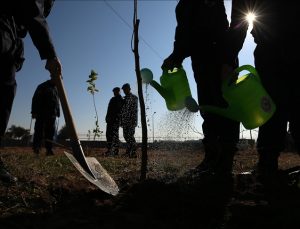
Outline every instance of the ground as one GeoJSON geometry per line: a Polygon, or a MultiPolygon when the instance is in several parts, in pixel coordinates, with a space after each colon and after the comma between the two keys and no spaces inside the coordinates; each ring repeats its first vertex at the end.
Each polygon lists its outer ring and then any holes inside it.
{"type": "MultiPolygon", "coordinates": [[[[201,228],[277,228],[300,228],[300,194],[299,179],[290,179],[288,184],[283,184],[279,181],[269,189],[261,185],[254,176],[240,173],[252,168],[257,161],[256,152],[251,148],[243,151],[239,151],[235,158],[234,170],[235,174],[234,179],[204,178],[189,171],[202,161],[203,155],[202,151],[186,150],[167,151],[159,150],[149,150],[147,179],[139,182],[140,172],[140,158],[134,159],[120,157],[104,157],[104,149],[84,148],[86,155],[96,157],[116,181],[120,189],[120,193],[114,197],[105,193],[84,179],[63,154],[64,149],[56,148],[54,156],[47,157],[43,154],[38,157],[34,156],[29,147],[5,148],[1,154],[3,160],[12,173],[18,176],[19,182],[15,185],[6,185],[0,182],[0,229],[31,228],[29,229],[41,228],[45,229],[64,228],[201,228]]],[[[280,156],[280,167],[285,170],[300,165],[299,155],[287,152],[280,156]]]]}

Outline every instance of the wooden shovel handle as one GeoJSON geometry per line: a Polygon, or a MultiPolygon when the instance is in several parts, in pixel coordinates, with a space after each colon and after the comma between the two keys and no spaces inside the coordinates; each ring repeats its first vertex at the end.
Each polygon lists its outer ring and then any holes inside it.
{"type": "Polygon", "coordinates": [[[55,82],[57,87],[60,100],[62,109],[63,111],[64,117],[69,133],[70,139],[74,141],[78,141],[78,139],[79,139],[77,134],[75,125],[71,112],[68,101],[66,93],[62,79],[61,75],[60,77],[55,78],[55,82]]]}

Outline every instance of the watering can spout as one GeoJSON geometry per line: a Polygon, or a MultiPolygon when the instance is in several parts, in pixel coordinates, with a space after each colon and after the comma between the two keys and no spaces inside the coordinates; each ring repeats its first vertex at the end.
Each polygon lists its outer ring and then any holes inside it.
{"type": "Polygon", "coordinates": [[[142,69],[141,72],[142,81],[145,83],[150,84],[164,99],[166,103],[167,108],[171,111],[175,111],[180,110],[186,107],[191,111],[194,112],[198,111],[199,109],[197,104],[191,96],[191,93],[186,74],[184,69],[181,67],[179,68],[175,68],[171,70],[164,69],[161,77],[160,78],[160,84],[154,80],[153,81],[153,76],[152,72],[148,69],[142,69]]]}
{"type": "Polygon", "coordinates": [[[150,85],[157,90],[160,95],[165,99],[168,97],[168,94],[166,89],[162,87],[159,83],[154,80],[151,80],[150,85]]]}

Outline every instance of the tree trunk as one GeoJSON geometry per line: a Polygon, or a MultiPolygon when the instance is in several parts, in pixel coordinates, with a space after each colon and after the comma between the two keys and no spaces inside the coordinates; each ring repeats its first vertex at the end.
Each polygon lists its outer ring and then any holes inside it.
{"type": "Polygon", "coordinates": [[[138,88],[138,92],[140,107],[141,116],[142,134],[142,147],[141,168],[141,173],[140,180],[146,180],[147,166],[147,129],[146,116],[144,98],[143,96],[142,81],[140,70],[139,53],[138,46],[138,42],[139,42],[138,38],[139,18],[138,20],[136,16],[137,14],[137,0],[135,0],[134,3],[134,22],[133,20],[134,26],[134,46],[133,50],[135,59],[135,68],[137,80],[138,88]]]}

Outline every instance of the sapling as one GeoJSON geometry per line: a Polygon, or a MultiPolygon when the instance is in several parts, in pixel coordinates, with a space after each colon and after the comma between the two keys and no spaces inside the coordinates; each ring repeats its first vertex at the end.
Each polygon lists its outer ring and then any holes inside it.
{"type": "MultiPolygon", "coordinates": [[[[97,73],[93,70],[91,70],[91,72],[89,76],[88,75],[89,79],[86,81],[88,84],[87,90],[92,96],[95,113],[95,127],[92,131],[94,135],[94,139],[95,141],[96,137],[100,137],[103,132],[103,131],[100,130],[98,119],[98,115],[95,100],[95,93],[99,92],[99,91],[96,87],[95,81],[97,80],[98,73],[97,73]]],[[[88,132],[90,133],[90,129],[88,132]]]]}

